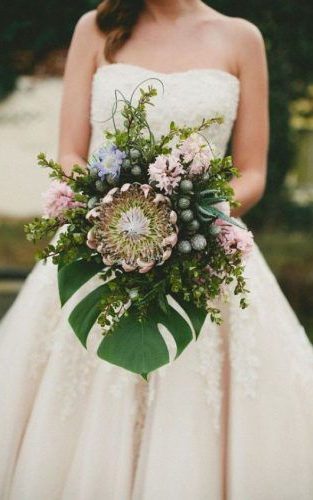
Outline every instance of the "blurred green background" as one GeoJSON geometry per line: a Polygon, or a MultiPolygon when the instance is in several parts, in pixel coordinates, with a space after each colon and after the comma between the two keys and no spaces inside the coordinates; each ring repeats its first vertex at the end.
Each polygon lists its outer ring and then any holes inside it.
{"type": "MultiPolygon", "coordinates": [[[[265,38],[270,72],[271,140],[267,189],[263,200],[247,215],[246,220],[255,233],[257,241],[287,296],[313,341],[313,148],[313,40],[312,33],[313,3],[308,1],[284,0],[249,0],[212,0],[209,5],[228,15],[249,19],[260,28],[265,38]]],[[[4,0],[0,7],[0,109],[0,123],[6,120],[6,103],[18,90],[21,82],[27,74],[28,82],[48,79],[52,77],[61,77],[68,44],[77,19],[86,11],[99,3],[91,0],[77,0],[73,2],[62,2],[58,0],[47,0],[38,6],[38,0],[4,0]]],[[[33,247],[25,242],[23,234],[23,217],[4,213],[0,212],[0,315],[4,312],[12,301],[25,275],[33,265],[33,247]]],[[[10,158],[2,161],[1,169],[8,168],[10,158]]]]}

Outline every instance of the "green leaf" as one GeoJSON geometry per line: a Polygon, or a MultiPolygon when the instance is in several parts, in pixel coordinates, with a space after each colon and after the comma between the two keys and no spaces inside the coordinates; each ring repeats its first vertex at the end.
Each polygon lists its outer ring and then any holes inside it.
{"type": "Polygon", "coordinates": [[[169,355],[167,347],[160,333],[155,319],[150,317],[139,322],[136,309],[131,309],[127,314],[122,317],[115,327],[113,332],[106,335],[100,345],[98,351],[98,356],[112,364],[122,367],[132,372],[147,376],[150,372],[169,362],[169,355]]]}
{"type": "Polygon", "coordinates": [[[189,325],[179,312],[175,309],[169,304],[169,310],[168,314],[164,314],[162,310],[157,317],[158,323],[163,324],[169,331],[173,337],[175,341],[177,349],[176,358],[180,357],[179,356],[187,346],[193,339],[192,331],[189,325]]]}
{"type": "Polygon", "coordinates": [[[74,309],[70,315],[69,322],[75,333],[83,345],[85,347],[86,347],[88,335],[91,329],[101,312],[101,299],[108,294],[110,290],[107,284],[104,284],[94,290],[83,299],[74,309]]]}
{"type": "Polygon", "coordinates": [[[198,204],[197,207],[201,214],[207,215],[212,217],[217,217],[225,221],[242,229],[246,229],[245,227],[238,223],[237,223],[236,219],[233,218],[228,216],[223,212],[212,206],[207,207],[198,204]]]}
{"type": "Polygon", "coordinates": [[[201,201],[201,205],[204,209],[208,204],[208,206],[213,205],[217,203],[225,201],[225,197],[217,197],[206,195],[204,196],[203,197],[203,201],[201,201]]]}
{"type": "Polygon", "coordinates": [[[201,309],[196,307],[192,302],[184,301],[174,294],[172,294],[173,298],[177,301],[184,310],[188,316],[193,326],[196,336],[197,339],[199,335],[202,327],[207,316],[207,313],[205,309],[201,309]]]}
{"type": "Polygon", "coordinates": [[[103,269],[103,265],[92,261],[88,261],[80,259],[76,261],[69,264],[63,266],[59,266],[58,273],[58,282],[59,294],[62,306],[66,303],[79,288],[91,278],[103,269]]]}
{"type": "Polygon", "coordinates": [[[126,314],[122,317],[115,327],[113,333],[106,336],[101,343],[98,350],[99,357],[111,363],[124,368],[132,372],[140,374],[145,377],[152,371],[168,363],[169,361],[169,354],[165,341],[160,333],[158,325],[164,325],[172,335],[175,341],[177,348],[177,352],[176,357],[178,357],[186,347],[193,339],[192,331],[189,325],[181,315],[169,305],[169,314],[164,313],[158,305],[154,304],[146,318],[139,321],[136,309],[131,307],[126,314]]]}

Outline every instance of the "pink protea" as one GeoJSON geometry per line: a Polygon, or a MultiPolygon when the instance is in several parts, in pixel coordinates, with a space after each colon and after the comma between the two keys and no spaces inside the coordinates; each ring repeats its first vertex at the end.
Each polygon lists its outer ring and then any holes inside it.
{"type": "Polygon", "coordinates": [[[254,242],[252,232],[241,228],[237,226],[227,222],[221,219],[216,219],[215,224],[220,230],[220,231],[217,237],[219,242],[227,254],[228,253],[233,253],[239,250],[244,257],[248,257],[252,250],[254,242]]]}
{"type": "Polygon", "coordinates": [[[198,134],[192,134],[178,147],[176,153],[182,156],[183,161],[190,164],[188,170],[191,175],[196,175],[201,174],[205,172],[209,169],[210,163],[214,157],[213,151],[210,145],[198,134]]]}
{"type": "Polygon", "coordinates": [[[142,274],[148,272],[156,265],[161,265],[170,258],[173,249],[177,242],[178,228],[176,224],[177,214],[170,207],[168,198],[155,192],[153,188],[146,184],[125,184],[120,188],[114,188],[102,199],[97,207],[88,212],[87,219],[92,225],[87,236],[87,245],[101,254],[104,264],[108,266],[118,265],[122,267],[125,272],[137,271],[142,274]]]}
{"type": "Polygon", "coordinates": [[[150,182],[155,182],[158,188],[163,191],[167,194],[171,194],[175,188],[179,185],[184,170],[178,158],[173,155],[159,155],[156,159],[154,163],[150,164],[149,169],[150,182]]]}
{"type": "Polygon", "coordinates": [[[60,182],[55,180],[56,181],[52,181],[47,191],[43,195],[43,216],[51,218],[58,218],[62,219],[62,216],[65,210],[78,207],[84,206],[84,204],[80,202],[74,201],[74,193],[70,187],[64,182],[60,182]]]}

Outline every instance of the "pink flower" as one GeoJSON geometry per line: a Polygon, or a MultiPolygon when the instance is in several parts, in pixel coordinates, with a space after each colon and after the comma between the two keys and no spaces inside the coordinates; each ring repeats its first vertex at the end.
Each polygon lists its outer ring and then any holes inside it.
{"type": "Polygon", "coordinates": [[[189,168],[189,173],[192,175],[196,175],[201,174],[205,172],[209,169],[210,163],[214,157],[212,149],[208,143],[198,134],[192,134],[179,146],[176,152],[182,156],[184,162],[190,163],[189,168]]]}
{"type": "Polygon", "coordinates": [[[253,236],[252,232],[244,229],[242,229],[221,219],[217,219],[214,224],[220,228],[220,232],[217,237],[219,242],[224,249],[226,253],[233,253],[239,250],[245,258],[249,255],[253,247],[253,236]]]}
{"type": "Polygon", "coordinates": [[[156,159],[154,163],[150,164],[149,168],[150,182],[156,182],[157,187],[161,190],[167,194],[171,194],[175,188],[179,185],[180,180],[184,170],[178,159],[173,155],[165,156],[167,155],[159,155],[156,159]]]}
{"type": "Polygon", "coordinates": [[[74,208],[84,206],[84,204],[80,202],[74,201],[74,193],[70,187],[66,183],[57,181],[56,180],[51,182],[49,189],[43,194],[43,213],[45,217],[58,218],[62,219],[62,215],[66,209],[74,208]]]}

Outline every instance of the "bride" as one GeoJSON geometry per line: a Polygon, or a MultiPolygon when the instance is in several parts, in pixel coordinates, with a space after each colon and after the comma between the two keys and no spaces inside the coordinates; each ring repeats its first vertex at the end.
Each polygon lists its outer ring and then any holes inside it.
{"type": "MultiPolygon", "coordinates": [[[[242,312],[233,297],[224,307],[224,322],[221,328],[206,320],[198,341],[190,345],[178,360],[154,372],[147,383],[140,377],[96,358],[94,344],[85,352],[67,322],[68,312],[95,284],[94,279],[85,285],[61,312],[57,291],[56,270],[52,264],[38,264],[28,278],[22,291],[2,323],[0,354],[1,405],[0,426],[0,498],[4,500],[313,500],[313,350],[304,332],[256,245],[246,269],[251,305],[242,312]]],[[[215,145],[219,154],[224,155],[231,134],[233,158],[243,175],[232,183],[241,206],[232,215],[241,216],[260,199],[264,191],[268,140],[267,68],[263,40],[257,28],[245,20],[226,17],[198,0],[105,0],[97,10],[82,16],[75,30],[66,67],[61,117],[59,159],[66,171],[75,163],[85,164],[85,157],[101,142],[103,129],[112,109],[115,88],[129,95],[140,82],[156,77],[164,82],[165,92],[150,111],[149,119],[156,135],[162,135],[171,119],[180,124],[197,124],[205,116],[222,114],[225,119],[222,126],[208,130],[207,136],[215,145]]],[[[94,341],[96,346],[99,332],[95,330],[94,341]]]]}

